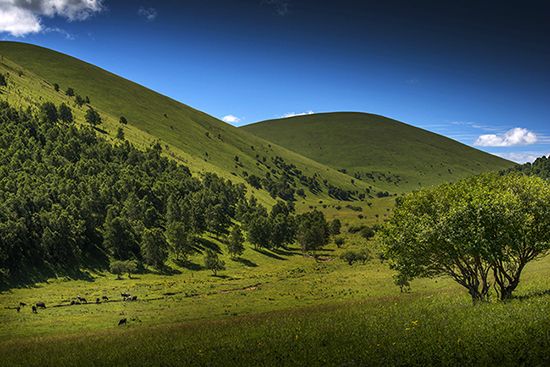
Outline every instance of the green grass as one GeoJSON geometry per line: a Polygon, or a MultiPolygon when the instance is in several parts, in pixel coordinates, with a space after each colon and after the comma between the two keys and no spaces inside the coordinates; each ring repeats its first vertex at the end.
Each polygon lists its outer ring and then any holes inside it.
{"type": "MultiPolygon", "coordinates": [[[[116,280],[113,274],[92,272],[88,280],[70,280],[56,279],[28,288],[13,289],[0,294],[0,343],[1,365],[11,366],[56,365],[324,365],[486,365],[548,364],[550,342],[550,280],[547,275],[550,268],[550,258],[528,265],[518,293],[522,298],[509,302],[473,306],[464,290],[448,279],[423,279],[412,282],[412,292],[403,294],[393,285],[391,272],[386,265],[373,260],[367,264],[349,266],[336,258],[342,251],[367,246],[375,251],[376,245],[348,236],[348,242],[342,250],[329,245],[318,262],[292,249],[286,253],[261,254],[248,247],[243,257],[246,261],[236,262],[223,255],[228,267],[221,278],[212,276],[208,271],[172,267],[182,273],[173,275],[139,274],[133,279],[116,280]],[[54,307],[77,295],[92,299],[107,294],[113,302],[73,306],[54,307]],[[20,302],[45,301],[49,308],[33,315],[27,305],[19,314],[11,308],[20,302]],[[138,302],[120,302],[119,292],[129,292],[139,296],[138,302]],[[128,326],[118,327],[117,321],[123,317],[129,320],[128,326]]],[[[191,260],[196,263],[202,259],[199,255],[191,260]]]]}
{"type": "MultiPolygon", "coordinates": [[[[287,164],[293,163],[308,176],[319,175],[333,185],[349,190],[364,190],[368,185],[360,182],[352,185],[349,176],[338,171],[223,122],[214,117],[88,63],[52,50],[29,44],[1,41],[0,54],[3,58],[0,64],[0,70],[10,73],[11,82],[15,84],[8,89],[10,93],[3,97],[23,106],[34,105],[47,100],[68,102],[74,107],[74,99],[69,99],[63,94],[71,86],[77,94],[90,97],[91,105],[98,110],[107,121],[103,127],[113,138],[119,125],[119,116],[128,118],[127,139],[139,146],[146,147],[156,140],[168,146],[169,154],[188,166],[194,173],[211,172],[238,182],[243,182],[244,172],[262,177],[271,169],[257,161],[265,156],[269,165],[272,157],[281,156],[287,164]],[[59,93],[54,92],[53,83],[58,83],[61,89],[59,93]],[[235,163],[235,156],[239,156],[240,166],[235,163]],[[24,71],[21,77],[17,75],[19,70],[24,71]]],[[[265,191],[248,188],[266,204],[274,202],[265,191]]],[[[328,199],[326,192],[318,195],[311,194],[306,188],[307,200],[313,202],[321,198],[328,199]]]]}
{"type": "Polygon", "coordinates": [[[346,169],[351,176],[356,172],[379,172],[397,175],[402,178],[398,185],[378,180],[373,183],[394,192],[401,192],[451,181],[471,175],[487,171],[509,168],[513,163],[467,146],[442,136],[378,115],[362,113],[349,113],[341,112],[309,115],[261,122],[241,127],[243,129],[335,169],[346,169]]]}

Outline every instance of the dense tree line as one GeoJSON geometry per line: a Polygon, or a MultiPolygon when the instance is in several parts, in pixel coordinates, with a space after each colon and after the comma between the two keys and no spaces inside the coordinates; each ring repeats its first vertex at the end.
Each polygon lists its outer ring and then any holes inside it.
{"type": "Polygon", "coordinates": [[[46,265],[63,267],[83,265],[88,258],[104,253],[117,260],[135,260],[160,267],[171,253],[182,258],[193,252],[193,239],[207,231],[219,235],[228,231],[236,214],[236,204],[244,200],[245,191],[243,185],[235,185],[212,174],[207,174],[200,180],[192,177],[188,169],[162,156],[160,144],[155,144],[145,151],[138,150],[125,140],[114,146],[96,135],[93,129],[86,127],[80,129],[71,124],[62,123],[60,115],[68,114],[64,107],[45,103],[37,114],[12,108],[6,102],[0,102],[0,267],[3,273],[15,273],[22,269],[46,265]]]}
{"type": "Polygon", "coordinates": [[[520,165],[515,166],[506,172],[520,172],[524,173],[528,175],[534,175],[550,181],[550,158],[545,156],[542,157],[538,158],[532,163],[528,163],[520,165]]]}
{"type": "MultiPolygon", "coordinates": [[[[329,234],[339,232],[340,224],[334,222],[330,228],[322,213],[316,211],[296,216],[292,203],[278,201],[269,212],[253,198],[247,199],[244,185],[236,185],[211,173],[204,174],[200,179],[192,177],[189,169],[163,156],[160,144],[154,144],[144,151],[138,150],[122,138],[115,145],[98,136],[93,126],[98,117],[90,106],[90,124],[79,128],[73,124],[72,112],[68,106],[46,102],[36,111],[16,109],[0,101],[0,277],[15,276],[28,269],[48,267],[62,269],[85,267],[91,259],[110,259],[112,272],[118,275],[134,273],[145,264],[159,268],[163,267],[168,258],[184,261],[199,248],[197,239],[207,232],[225,241],[229,255],[236,257],[243,253],[245,238],[256,247],[276,249],[298,241],[304,251],[315,250],[327,243],[329,234]]],[[[206,252],[205,265],[215,273],[224,267],[216,254],[206,252]]]]}

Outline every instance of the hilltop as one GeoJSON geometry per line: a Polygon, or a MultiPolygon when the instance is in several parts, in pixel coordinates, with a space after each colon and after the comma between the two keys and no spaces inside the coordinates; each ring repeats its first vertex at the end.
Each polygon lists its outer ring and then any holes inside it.
{"type": "Polygon", "coordinates": [[[126,138],[138,147],[145,148],[156,142],[160,142],[166,154],[188,166],[194,174],[212,172],[240,183],[251,181],[249,176],[255,176],[265,181],[260,185],[248,185],[248,189],[267,205],[274,202],[273,197],[288,196],[288,191],[304,190],[307,200],[316,201],[320,198],[328,198],[328,187],[333,186],[346,191],[364,191],[369,185],[361,183],[352,184],[349,176],[228,124],[216,118],[100,68],[70,56],[45,48],[29,44],[13,42],[0,42],[0,71],[10,74],[10,84],[3,98],[15,106],[36,108],[42,101],[65,102],[76,110],[77,122],[81,121],[86,108],[92,107],[102,114],[104,122],[102,129],[111,137],[115,137],[121,115],[129,122],[124,126],[126,138]],[[89,99],[89,103],[79,107],[75,105],[74,99],[64,95],[67,88],[72,88],[76,94],[89,99]],[[59,91],[53,90],[57,83],[59,91]]]}
{"type": "Polygon", "coordinates": [[[360,113],[340,112],[308,115],[260,122],[242,127],[242,129],[277,144],[369,183],[375,183],[392,191],[407,191],[418,188],[452,181],[483,172],[513,167],[513,163],[470,147],[440,135],[379,115],[360,113]]]}

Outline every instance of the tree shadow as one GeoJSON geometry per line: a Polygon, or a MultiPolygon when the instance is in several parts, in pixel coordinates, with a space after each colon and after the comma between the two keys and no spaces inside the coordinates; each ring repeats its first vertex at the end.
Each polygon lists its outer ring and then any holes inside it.
{"type": "Polygon", "coordinates": [[[199,271],[203,269],[203,267],[199,264],[191,262],[193,261],[187,260],[175,260],[174,263],[180,267],[183,268],[194,271],[199,271]]]}
{"type": "Polygon", "coordinates": [[[530,293],[524,295],[514,296],[513,299],[516,299],[521,301],[526,300],[528,300],[532,298],[541,297],[550,295],[550,289],[546,289],[546,290],[530,292],[530,293]]]}
{"type": "Polygon", "coordinates": [[[257,248],[259,249],[253,249],[253,251],[255,251],[259,253],[275,259],[280,260],[288,260],[274,253],[262,248],[257,248]]]}
{"type": "Polygon", "coordinates": [[[280,248],[276,249],[273,249],[272,252],[279,255],[286,256],[291,256],[300,255],[303,253],[300,251],[294,251],[293,249],[289,248],[280,248]]]}
{"type": "Polygon", "coordinates": [[[207,239],[203,238],[197,238],[196,240],[200,245],[199,247],[195,247],[195,251],[201,253],[203,252],[203,250],[209,249],[219,254],[223,253],[220,247],[220,246],[213,242],[207,239]]]}
{"type": "Polygon", "coordinates": [[[257,267],[258,265],[254,262],[250,260],[240,257],[236,258],[233,258],[232,261],[240,263],[248,267],[257,267]]]}

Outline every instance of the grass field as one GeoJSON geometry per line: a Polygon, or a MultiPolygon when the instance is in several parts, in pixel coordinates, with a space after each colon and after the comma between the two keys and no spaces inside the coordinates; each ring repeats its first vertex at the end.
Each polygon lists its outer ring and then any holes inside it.
{"type": "MultiPolygon", "coordinates": [[[[162,272],[150,270],[117,281],[116,276],[92,265],[73,276],[52,277],[31,285],[12,286],[0,291],[0,366],[175,365],[236,365],[240,366],[305,365],[542,365],[550,364],[550,258],[529,264],[514,300],[506,304],[495,302],[474,307],[464,290],[447,278],[414,280],[411,293],[401,293],[393,283],[393,272],[377,258],[380,250],[376,243],[348,233],[349,226],[380,223],[390,215],[396,196],[350,202],[334,200],[324,192],[296,202],[299,213],[316,207],[330,218],[342,218],[346,243],[341,249],[332,244],[313,256],[305,255],[295,246],[275,251],[253,249],[249,244],[240,259],[229,259],[223,238],[202,237],[202,251],[209,247],[219,253],[228,268],[215,277],[202,267],[203,253],[197,253],[184,265],[170,261],[162,272]],[[374,258],[367,263],[349,265],[339,258],[344,251],[368,248],[374,258]],[[48,307],[32,313],[29,305],[44,302],[48,307]],[[137,296],[137,301],[122,301],[121,292],[137,296]],[[88,299],[86,304],[70,305],[78,296],[88,299]],[[17,313],[19,302],[28,304],[17,313]],[[118,326],[120,319],[127,319],[127,325],[118,326]]],[[[287,163],[294,163],[308,175],[316,174],[347,190],[363,190],[370,185],[398,193],[423,185],[429,185],[485,170],[510,166],[509,162],[490,157],[442,138],[431,149],[423,143],[434,135],[400,124],[385,133],[415,140],[420,146],[403,145],[393,168],[409,182],[401,181],[399,185],[362,181],[337,171],[343,156],[333,155],[334,161],[314,160],[272,143],[93,66],[41,47],[0,41],[0,72],[8,75],[8,85],[0,97],[15,106],[36,108],[42,101],[65,102],[73,108],[77,124],[83,124],[86,106],[79,108],[62,91],[70,86],[91,98],[91,105],[102,114],[101,135],[114,142],[120,114],[129,118],[124,130],[127,139],[142,149],[160,140],[165,154],[189,166],[193,173],[212,172],[242,183],[244,170],[261,176],[271,169],[259,163],[256,154],[269,158],[282,155],[287,163]],[[425,153],[453,169],[426,166],[425,153]],[[62,92],[54,92],[53,83],[60,83],[62,92]],[[234,156],[239,155],[242,166],[236,165],[234,156]]],[[[370,151],[376,165],[363,157],[345,167],[385,171],[387,160],[370,151]]],[[[265,191],[247,188],[266,205],[275,202],[265,191]]],[[[380,144],[389,147],[388,139],[374,139],[369,150],[380,144]]],[[[349,139],[350,148],[365,140],[357,133],[358,140],[349,139]]],[[[360,124],[365,116],[357,115],[360,124]]]]}
{"type": "MultiPolygon", "coordinates": [[[[507,304],[495,303],[473,307],[465,291],[448,279],[426,279],[413,281],[411,293],[401,293],[393,284],[391,271],[377,260],[350,266],[336,257],[344,250],[366,246],[376,253],[376,244],[348,236],[348,241],[342,250],[330,245],[317,259],[305,257],[297,250],[260,253],[248,247],[240,262],[224,257],[228,268],[217,277],[199,268],[201,256],[197,255],[187,269],[172,265],[173,275],[137,274],[131,279],[116,280],[113,274],[90,272],[89,278],[80,280],[56,279],[28,288],[13,289],[0,294],[0,349],[2,365],[228,365],[324,365],[441,365],[546,364],[550,356],[550,298],[549,259],[533,262],[527,269],[516,299],[507,304]],[[27,305],[18,314],[14,308],[19,302],[30,303],[44,301],[48,308],[33,315],[27,305]],[[87,298],[90,304],[69,306],[67,302],[78,295],[87,298]],[[128,292],[139,297],[137,302],[121,302],[120,292],[128,292]],[[110,298],[109,302],[93,303],[94,299],[105,295],[110,298]],[[120,318],[128,318],[128,326],[116,326],[120,318]]],[[[212,246],[221,244],[212,239],[212,246]]]]}
{"type": "Polygon", "coordinates": [[[376,176],[380,173],[387,174],[386,178],[371,179],[363,176],[363,180],[376,184],[392,192],[402,192],[456,180],[470,175],[488,171],[509,168],[513,163],[462,144],[448,138],[378,115],[362,113],[341,113],[315,114],[261,122],[241,127],[243,129],[335,169],[346,169],[349,175],[371,173],[376,176]]]}

